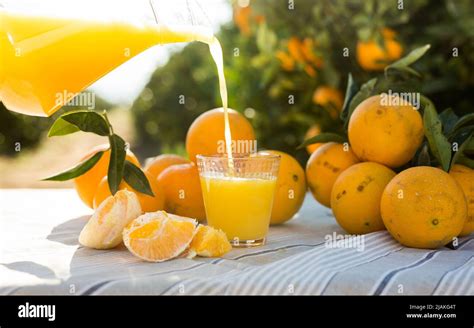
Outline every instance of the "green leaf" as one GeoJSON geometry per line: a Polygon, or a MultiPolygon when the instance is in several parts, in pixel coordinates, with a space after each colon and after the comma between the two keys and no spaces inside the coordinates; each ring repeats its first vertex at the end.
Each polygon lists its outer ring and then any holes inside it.
{"type": "Polygon", "coordinates": [[[108,136],[111,134],[109,125],[103,115],[93,111],[85,110],[70,112],[63,114],[60,118],[71,124],[75,125],[78,129],[85,132],[89,132],[97,134],[101,136],[108,136]]]}
{"type": "Polygon", "coordinates": [[[452,129],[453,133],[454,132],[464,126],[471,123],[474,123],[474,113],[470,113],[461,117],[456,123],[452,129]]]}
{"type": "Polygon", "coordinates": [[[59,136],[61,136],[71,134],[80,131],[80,129],[76,126],[66,121],[60,117],[53,123],[48,133],[48,137],[59,136]]]}
{"type": "Polygon", "coordinates": [[[146,194],[150,196],[155,196],[152,190],[148,180],[146,176],[141,169],[126,159],[124,167],[124,179],[132,188],[141,193],[146,194]]]}
{"type": "Polygon", "coordinates": [[[406,67],[411,65],[420,59],[430,48],[430,44],[428,44],[421,47],[417,48],[413,50],[407,55],[403,57],[395,62],[389,65],[385,68],[385,72],[389,69],[399,69],[403,67],[406,67]]]}
{"type": "Polygon", "coordinates": [[[431,160],[429,152],[428,144],[425,142],[419,152],[417,156],[416,166],[431,166],[431,160]]]}
{"type": "Polygon", "coordinates": [[[354,80],[351,73],[349,73],[348,78],[345,96],[343,107],[341,111],[340,118],[345,124],[347,119],[348,121],[349,113],[349,106],[351,101],[357,92],[359,88],[357,84],[354,80]]]}
{"type": "Polygon", "coordinates": [[[474,169],[474,160],[465,156],[460,156],[460,157],[457,162],[457,164],[460,164],[468,167],[472,169],[474,169]]]}
{"type": "Polygon", "coordinates": [[[125,141],[119,136],[113,133],[109,138],[111,148],[110,161],[108,171],[108,182],[110,190],[113,196],[118,190],[123,177],[124,167],[125,157],[126,159],[125,141]]]}
{"type": "Polygon", "coordinates": [[[375,86],[377,82],[377,78],[373,78],[361,86],[360,90],[355,94],[350,102],[346,120],[344,126],[345,129],[347,129],[349,122],[351,116],[355,109],[359,104],[370,96],[371,96],[375,88],[375,86]]]}
{"type": "Polygon", "coordinates": [[[68,170],[51,177],[46,178],[41,180],[46,181],[64,181],[72,179],[78,177],[82,175],[91,169],[100,159],[104,153],[104,151],[99,151],[88,159],[80,163],[76,166],[68,170]]]}
{"type": "MultiPolygon", "coordinates": [[[[393,67],[390,69],[393,71],[395,70],[399,72],[406,73],[406,74],[415,76],[419,78],[421,78],[421,74],[419,72],[412,68],[407,66],[402,66],[400,67],[393,67]]],[[[386,70],[386,72],[389,72],[390,70],[386,70]]]]}
{"type": "Polygon", "coordinates": [[[431,152],[439,162],[445,171],[449,171],[451,159],[451,144],[443,133],[442,129],[442,125],[435,108],[431,105],[425,106],[424,112],[423,119],[425,135],[427,137],[430,147],[431,152]]]}
{"type": "Polygon", "coordinates": [[[464,156],[464,152],[465,150],[468,146],[473,138],[472,139],[474,133],[473,132],[469,132],[471,133],[465,137],[463,141],[460,141],[460,145],[458,149],[455,153],[452,160],[452,165],[456,164],[460,159],[460,158],[464,156]]]}
{"type": "Polygon", "coordinates": [[[439,114],[439,117],[442,123],[443,127],[443,131],[445,135],[449,135],[453,130],[454,126],[455,126],[459,119],[459,117],[453,112],[452,108],[448,108],[439,114]]]}
{"type": "Polygon", "coordinates": [[[420,96],[420,104],[422,109],[423,109],[427,107],[431,107],[435,109],[436,108],[433,102],[427,97],[422,94],[420,96]]]}
{"type": "Polygon", "coordinates": [[[320,134],[305,140],[302,144],[297,147],[297,149],[300,149],[308,145],[316,143],[320,143],[333,142],[342,143],[347,142],[347,138],[338,134],[329,132],[325,132],[327,133],[322,133],[320,134]]]}
{"type": "Polygon", "coordinates": [[[470,151],[474,152],[474,137],[470,139],[465,148],[466,151],[470,151]]]}

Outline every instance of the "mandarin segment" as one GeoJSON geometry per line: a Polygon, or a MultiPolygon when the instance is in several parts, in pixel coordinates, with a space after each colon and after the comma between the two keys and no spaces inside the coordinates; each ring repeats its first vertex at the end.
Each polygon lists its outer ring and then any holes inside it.
{"type": "Polygon", "coordinates": [[[82,230],[79,237],[80,244],[87,247],[98,249],[107,249],[115,247],[122,241],[122,231],[126,225],[138,217],[141,213],[141,209],[139,201],[136,195],[126,190],[116,192],[115,196],[111,196],[105,199],[98,207],[93,215],[89,220],[82,230]]]}
{"type": "Polygon", "coordinates": [[[193,219],[181,217],[167,213],[163,211],[157,211],[159,212],[147,213],[137,218],[126,227],[123,231],[123,237],[124,243],[131,253],[140,258],[146,261],[155,262],[162,262],[179,256],[188,248],[196,232],[197,221],[193,219]]]}
{"type": "Polygon", "coordinates": [[[228,240],[226,234],[222,230],[213,228],[212,226],[199,225],[195,236],[189,248],[189,253],[188,257],[191,257],[195,254],[202,257],[219,257],[225,254],[230,251],[232,247],[228,240]]]}

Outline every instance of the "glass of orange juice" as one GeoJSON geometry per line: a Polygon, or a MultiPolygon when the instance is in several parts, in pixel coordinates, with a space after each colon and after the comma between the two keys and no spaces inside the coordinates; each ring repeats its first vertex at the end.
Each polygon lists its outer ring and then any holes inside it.
{"type": "Polygon", "coordinates": [[[226,155],[206,156],[198,155],[197,160],[207,219],[209,225],[224,231],[229,239],[235,247],[247,247],[263,245],[269,229],[270,219],[280,160],[280,156],[271,154],[255,154],[253,155],[237,155],[231,158],[226,155]]]}

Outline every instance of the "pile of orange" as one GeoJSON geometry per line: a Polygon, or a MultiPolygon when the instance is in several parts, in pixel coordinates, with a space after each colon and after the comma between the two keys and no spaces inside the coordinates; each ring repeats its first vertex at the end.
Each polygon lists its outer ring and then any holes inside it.
{"type": "Polygon", "coordinates": [[[350,117],[348,129],[349,142],[344,144],[331,142],[318,146],[307,161],[306,174],[309,188],[316,200],[323,205],[331,208],[338,224],[350,234],[362,234],[386,229],[397,241],[409,247],[426,248],[440,248],[458,237],[474,232],[474,170],[460,165],[454,165],[449,174],[438,168],[420,166],[402,170],[414,157],[424,138],[424,129],[421,115],[411,104],[392,98],[393,102],[382,101],[381,94],[368,98],[359,104],[350,117]]]}

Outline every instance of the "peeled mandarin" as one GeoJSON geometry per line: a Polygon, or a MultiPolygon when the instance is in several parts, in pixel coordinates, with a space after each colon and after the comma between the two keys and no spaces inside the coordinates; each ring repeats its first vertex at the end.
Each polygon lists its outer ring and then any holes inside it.
{"type": "Polygon", "coordinates": [[[122,232],[125,226],[138,217],[142,212],[139,201],[135,194],[126,190],[119,190],[114,196],[110,196],[103,201],[98,207],[95,212],[81,231],[79,238],[80,244],[87,247],[98,249],[107,249],[115,247],[122,242],[122,232]]]}

